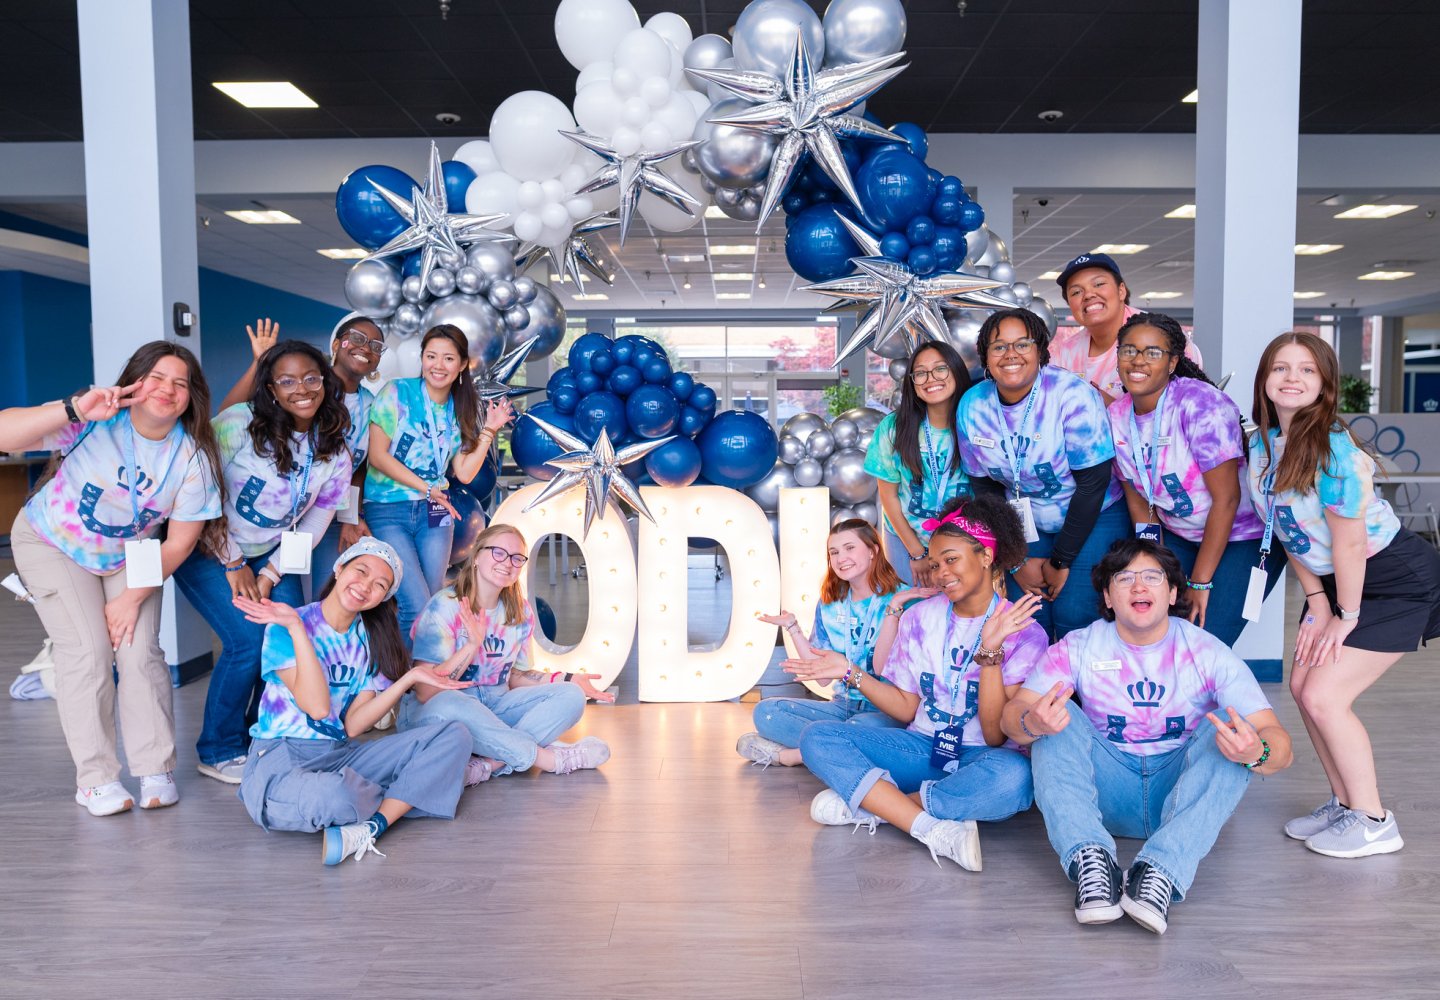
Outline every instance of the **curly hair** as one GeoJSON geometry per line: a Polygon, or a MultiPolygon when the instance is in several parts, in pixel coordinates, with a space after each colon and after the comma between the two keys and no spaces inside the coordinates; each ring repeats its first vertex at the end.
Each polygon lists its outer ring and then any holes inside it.
{"type": "Polygon", "coordinates": [[[1176,617],[1187,617],[1191,611],[1186,574],[1179,560],[1171,550],[1151,540],[1130,537],[1116,541],[1092,570],[1091,582],[1098,596],[1098,609],[1104,620],[1113,622],[1116,617],[1113,609],[1106,604],[1105,594],[1114,576],[1123,571],[1139,556],[1148,556],[1158,562],[1167,579],[1168,586],[1176,591],[1176,599],[1169,609],[1169,615],[1176,617]]]}
{"type": "Polygon", "coordinates": [[[1138,327],[1150,327],[1165,335],[1171,355],[1178,359],[1171,377],[1192,378],[1214,386],[1213,382],[1199,365],[1190,359],[1185,352],[1188,345],[1188,339],[1178,321],[1166,314],[1150,312],[1138,312],[1124,321],[1117,336],[1117,346],[1124,343],[1128,333],[1138,327]]]}
{"type": "Polygon", "coordinates": [[[350,425],[350,418],[344,403],[344,386],[323,354],[310,344],[295,340],[286,340],[272,346],[258,360],[249,402],[252,414],[248,430],[256,455],[274,459],[278,474],[288,475],[295,466],[290,442],[297,429],[293,416],[280,406],[272,388],[275,367],[282,358],[297,354],[314,363],[324,379],[323,397],[309,430],[316,460],[325,461],[347,449],[345,437],[350,425]]]}
{"type": "Polygon", "coordinates": [[[1029,338],[1034,340],[1039,354],[1039,363],[1042,367],[1050,363],[1049,347],[1051,339],[1049,330],[1045,322],[1041,317],[1027,309],[1014,308],[994,312],[983,322],[977,335],[977,350],[987,374],[989,375],[990,356],[989,351],[990,345],[1001,323],[1007,319],[1016,319],[1024,324],[1029,338]]]}
{"type": "MultiPolygon", "coordinates": [[[[1028,549],[1024,536],[1023,526],[1017,513],[1002,496],[978,493],[974,496],[958,497],[946,504],[941,513],[942,518],[958,511],[968,520],[981,524],[994,536],[996,546],[992,565],[996,572],[1004,572],[1006,568],[1018,565],[1026,556],[1028,549]]],[[[980,542],[954,522],[945,521],[935,529],[931,540],[936,536],[958,537],[969,541],[978,553],[983,547],[980,542]]]]}

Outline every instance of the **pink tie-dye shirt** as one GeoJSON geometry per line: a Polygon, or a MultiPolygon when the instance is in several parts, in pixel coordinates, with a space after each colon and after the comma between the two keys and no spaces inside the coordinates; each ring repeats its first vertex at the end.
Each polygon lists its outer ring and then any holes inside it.
{"type": "MultiPolygon", "coordinates": [[[[1112,344],[1109,349],[1097,356],[1090,356],[1091,337],[1088,330],[1082,326],[1060,328],[1050,344],[1050,364],[1074,372],[1112,398],[1118,398],[1123,392],[1123,385],[1118,372],[1117,344],[1112,344]]],[[[1187,335],[1186,356],[1203,368],[1201,352],[1187,335]]],[[[1142,311],[1126,305],[1124,315],[1126,320],[1142,311]]]]}
{"type": "MultiPolygon", "coordinates": [[[[493,686],[507,683],[512,670],[526,670],[530,664],[530,644],[534,629],[533,616],[528,602],[522,602],[522,621],[515,625],[506,624],[503,602],[498,603],[478,616],[484,628],[484,636],[470,666],[459,679],[467,681],[478,680],[481,686],[493,686]]],[[[471,638],[460,612],[460,601],[451,585],[433,595],[412,627],[413,655],[415,660],[438,664],[447,660],[471,638]]]]}

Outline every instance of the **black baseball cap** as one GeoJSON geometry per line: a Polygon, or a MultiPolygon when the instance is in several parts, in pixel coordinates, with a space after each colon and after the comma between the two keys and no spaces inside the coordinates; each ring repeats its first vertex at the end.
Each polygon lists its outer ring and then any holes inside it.
{"type": "Polygon", "coordinates": [[[1111,272],[1119,282],[1124,280],[1118,266],[1112,257],[1103,253],[1091,253],[1080,255],[1069,262],[1062,270],[1057,280],[1060,289],[1063,295],[1070,277],[1078,271],[1090,268],[1100,268],[1111,272]]]}

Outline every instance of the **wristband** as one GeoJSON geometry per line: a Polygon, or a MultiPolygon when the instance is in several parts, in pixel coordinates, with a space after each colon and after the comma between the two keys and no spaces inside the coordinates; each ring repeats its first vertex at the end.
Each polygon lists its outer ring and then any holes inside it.
{"type": "Polygon", "coordinates": [[[69,422],[73,424],[83,422],[81,418],[74,406],[74,397],[68,397],[62,400],[62,404],[69,422]]]}
{"type": "Polygon", "coordinates": [[[1042,738],[1044,734],[1036,734],[1029,730],[1025,722],[1030,710],[1026,709],[1020,716],[1019,723],[1023,733],[1033,741],[1036,741],[1042,738]]]}
{"type": "Polygon", "coordinates": [[[226,573],[235,573],[241,571],[247,565],[245,560],[243,559],[232,565],[226,564],[222,562],[221,565],[226,573]]]}
{"type": "Polygon", "coordinates": [[[271,581],[273,585],[278,585],[281,581],[281,575],[269,563],[259,570],[259,575],[265,577],[271,581]]]}
{"type": "Polygon", "coordinates": [[[912,562],[916,562],[921,561],[927,558],[927,553],[922,552],[922,554],[918,556],[914,555],[909,555],[909,560],[912,562]]]}
{"type": "Polygon", "coordinates": [[[1003,662],[1004,656],[1004,652],[1003,647],[995,649],[987,649],[982,643],[976,650],[974,658],[977,663],[983,660],[992,661],[988,664],[981,663],[983,665],[997,665],[1003,662]]]}
{"type": "Polygon", "coordinates": [[[1243,765],[1248,770],[1252,770],[1261,766],[1268,760],[1271,752],[1271,748],[1267,740],[1261,739],[1263,751],[1261,756],[1254,762],[1243,765]]]}
{"type": "Polygon", "coordinates": [[[1325,591],[1320,591],[1307,593],[1304,595],[1307,600],[1312,597],[1317,596],[1323,596],[1325,591]]]}
{"type": "Polygon", "coordinates": [[[1213,589],[1214,585],[1213,581],[1204,583],[1200,583],[1193,581],[1187,581],[1187,585],[1190,589],[1198,591],[1208,591],[1213,589]]]}

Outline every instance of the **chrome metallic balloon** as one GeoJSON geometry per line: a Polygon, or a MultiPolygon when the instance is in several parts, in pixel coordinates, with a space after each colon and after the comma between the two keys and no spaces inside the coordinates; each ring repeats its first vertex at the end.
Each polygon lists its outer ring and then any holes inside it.
{"type": "Polygon", "coordinates": [[[529,322],[522,330],[512,333],[507,340],[507,350],[513,350],[524,340],[534,337],[535,343],[528,356],[528,360],[538,360],[548,356],[556,350],[564,337],[566,322],[566,313],[559,300],[547,286],[536,284],[535,297],[522,307],[529,313],[529,322]]]}
{"type": "Polygon", "coordinates": [[[777,76],[783,75],[795,45],[798,28],[817,66],[823,61],[825,48],[825,33],[819,18],[804,0],[751,0],[740,13],[733,30],[733,50],[737,65],[742,69],[763,71],[777,76]]]}
{"type": "Polygon", "coordinates": [[[774,137],[765,133],[732,125],[714,125],[708,119],[739,113],[750,106],[747,102],[735,96],[715,103],[697,120],[692,137],[702,142],[694,149],[696,164],[701,173],[723,188],[744,189],[764,179],[769,171],[776,144],[774,137]]]}
{"type": "Polygon", "coordinates": [[[462,294],[477,294],[481,291],[482,273],[476,268],[467,264],[455,270],[455,289],[462,294]]]}
{"type": "Polygon", "coordinates": [[[1008,248],[1004,239],[992,231],[989,234],[984,253],[977,259],[977,263],[983,266],[990,266],[992,278],[995,266],[1003,262],[1008,264],[1009,260],[1008,248]]]}
{"type": "Polygon", "coordinates": [[[518,298],[518,302],[523,305],[527,305],[534,300],[536,293],[536,284],[535,280],[527,276],[522,275],[514,279],[512,283],[518,298]]]}
{"type": "Polygon", "coordinates": [[[411,336],[419,331],[423,317],[423,312],[419,305],[411,302],[405,302],[398,307],[391,322],[391,328],[393,332],[403,337],[411,336]]]}
{"type": "Polygon", "coordinates": [[[753,222],[759,219],[762,203],[760,198],[752,195],[747,190],[735,205],[721,209],[729,217],[738,221],[753,222]]]}
{"type": "MultiPolygon", "coordinates": [[[[712,103],[730,98],[734,96],[731,91],[715,82],[707,82],[700,85],[702,90],[708,97],[712,103]]],[[[720,70],[733,70],[737,68],[733,57],[723,60],[714,67],[707,67],[720,70]]]]}
{"type": "Polygon", "coordinates": [[[1008,285],[1014,281],[1015,275],[1014,268],[1008,261],[1000,260],[991,265],[990,277],[1003,284],[1008,285]]]}
{"type": "Polygon", "coordinates": [[[448,295],[456,289],[454,274],[448,269],[441,267],[435,267],[429,274],[427,282],[427,288],[430,293],[438,298],[448,295]]]}
{"type": "Polygon", "coordinates": [[[469,264],[491,279],[500,278],[511,280],[515,275],[515,264],[510,252],[505,247],[492,244],[479,244],[470,248],[467,253],[467,259],[469,264]]]}
{"type": "Polygon", "coordinates": [[[488,302],[498,310],[506,310],[518,303],[518,294],[512,281],[502,279],[492,281],[487,293],[488,302]]]}
{"type": "Polygon", "coordinates": [[[1011,287],[1017,298],[1017,303],[1023,307],[1028,306],[1034,297],[1032,288],[1026,282],[1014,282],[1011,287]]]}
{"type": "Polygon", "coordinates": [[[689,139],[674,142],[662,148],[645,149],[627,154],[620,153],[611,141],[580,131],[573,132],[562,130],[561,134],[604,161],[599,169],[575,191],[577,195],[584,195],[614,187],[619,192],[619,203],[615,214],[619,221],[620,243],[624,244],[642,193],[649,193],[692,217],[704,210],[699,200],[684,187],[659,168],[663,162],[695,146],[695,140],[689,139]]]}
{"type": "Polygon", "coordinates": [[[707,85],[705,81],[688,73],[692,69],[711,69],[720,67],[726,60],[733,59],[733,51],[730,41],[719,34],[704,34],[694,39],[687,47],[683,55],[683,64],[691,86],[703,92],[707,85]]]}
{"type": "Polygon", "coordinates": [[[871,407],[861,406],[842,412],[837,419],[846,419],[855,423],[860,435],[860,447],[864,448],[868,445],[878,424],[884,419],[885,413],[871,407]]]}
{"type": "Polygon", "coordinates": [[[829,489],[834,500],[851,506],[871,500],[875,496],[877,487],[875,478],[864,470],[865,452],[859,448],[851,448],[838,451],[825,462],[823,471],[824,483],[829,489]]]}
{"type": "Polygon", "coordinates": [[[855,505],[854,510],[856,516],[868,522],[874,526],[879,527],[879,518],[880,514],[878,504],[874,502],[866,502],[855,505]]]}
{"type": "Polygon", "coordinates": [[[796,483],[793,469],[782,461],[778,461],[771,471],[759,482],[744,490],[745,494],[755,501],[760,508],[768,513],[778,512],[779,489],[795,487],[796,483]]]}
{"type": "Polygon", "coordinates": [[[436,256],[436,265],[453,272],[466,263],[464,253],[447,251],[440,251],[436,256]]]}
{"type": "Polygon", "coordinates": [[[504,351],[508,331],[500,314],[481,297],[461,294],[452,294],[431,303],[423,315],[422,326],[426,331],[440,324],[450,324],[459,328],[466,337],[472,365],[491,367],[499,360],[504,351]]]}
{"type": "Polygon", "coordinates": [[[833,67],[873,59],[900,51],[904,45],[907,27],[905,10],[900,0],[832,0],[822,17],[825,40],[825,65],[833,67]]]}
{"type": "Polygon", "coordinates": [[[839,417],[831,425],[830,429],[835,441],[837,449],[842,449],[856,447],[859,442],[859,430],[857,425],[850,419],[839,417]]]}
{"type": "Polygon", "coordinates": [[[425,286],[418,274],[405,277],[401,283],[402,297],[406,303],[419,303],[426,295],[425,286]]]}
{"type": "Polygon", "coordinates": [[[792,466],[805,456],[804,443],[798,438],[792,435],[782,433],[778,440],[778,461],[788,466],[792,466]]]}
{"type": "Polygon", "coordinates": [[[836,450],[835,438],[829,429],[822,428],[815,431],[808,437],[805,443],[807,456],[819,460],[823,460],[831,456],[836,450]]]}
{"type": "Polygon", "coordinates": [[[820,430],[825,430],[828,426],[825,419],[815,413],[797,413],[784,422],[780,430],[781,435],[788,435],[796,437],[803,445],[813,432],[820,430]]]}
{"type": "Polygon", "coordinates": [[[354,265],[348,273],[345,282],[345,296],[351,307],[357,312],[372,319],[386,317],[392,314],[402,301],[401,279],[398,273],[387,264],[379,260],[361,260],[354,265]]]}
{"type": "Polygon", "coordinates": [[[503,317],[511,335],[524,332],[529,322],[530,317],[528,310],[524,304],[517,304],[504,311],[503,317]]]}
{"type": "Polygon", "coordinates": [[[888,372],[892,378],[898,382],[903,380],[906,376],[908,365],[908,359],[902,359],[891,360],[888,366],[888,372]]]}
{"type": "Polygon", "coordinates": [[[855,518],[857,516],[852,508],[844,506],[833,509],[831,516],[831,524],[832,528],[844,521],[855,518]]]}
{"type": "Polygon", "coordinates": [[[744,196],[743,189],[724,187],[718,187],[714,193],[716,204],[723,210],[737,206],[744,196]]]}
{"type": "Polygon", "coordinates": [[[803,458],[794,467],[794,474],[796,485],[803,487],[812,487],[820,485],[823,479],[823,467],[818,460],[811,458],[803,458]]]}
{"type": "Polygon", "coordinates": [[[987,313],[983,310],[972,309],[946,311],[947,329],[947,342],[959,353],[969,371],[976,371],[983,367],[976,345],[979,330],[987,313]]]}
{"type": "Polygon", "coordinates": [[[1003,286],[994,289],[994,295],[1011,305],[1018,305],[1018,298],[1010,287],[1003,286]]]}
{"type": "Polygon", "coordinates": [[[1054,311],[1045,298],[1036,297],[1026,306],[1029,310],[1039,316],[1044,320],[1049,331],[1053,337],[1059,322],[1054,311]]]}

